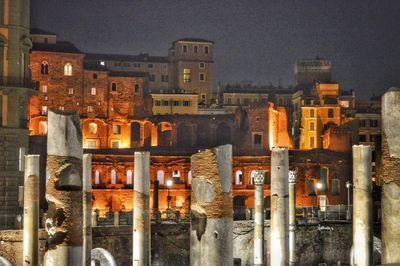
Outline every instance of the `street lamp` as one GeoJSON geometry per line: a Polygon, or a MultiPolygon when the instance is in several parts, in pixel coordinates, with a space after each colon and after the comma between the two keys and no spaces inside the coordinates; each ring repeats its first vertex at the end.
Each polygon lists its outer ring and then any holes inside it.
{"type": "Polygon", "coordinates": [[[167,180],[166,184],[168,188],[168,194],[167,198],[168,206],[167,210],[171,209],[170,208],[171,197],[170,194],[170,189],[172,185],[173,181],[172,183],[172,180],[167,180]]]}
{"type": "Polygon", "coordinates": [[[350,219],[350,187],[354,186],[349,182],[351,181],[347,181],[346,183],[347,193],[348,200],[347,201],[347,207],[346,218],[348,222],[350,219]]]}
{"type": "Polygon", "coordinates": [[[317,181],[316,188],[319,190],[323,189],[322,188],[322,183],[318,182],[317,181]]]}

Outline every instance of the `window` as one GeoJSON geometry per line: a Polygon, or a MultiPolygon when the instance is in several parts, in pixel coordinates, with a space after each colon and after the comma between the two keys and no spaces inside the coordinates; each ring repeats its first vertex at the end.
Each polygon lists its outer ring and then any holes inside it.
{"type": "Polygon", "coordinates": [[[43,63],[42,61],[41,68],[41,74],[44,75],[48,75],[48,64],[45,60],[43,63]]]}
{"type": "Polygon", "coordinates": [[[314,122],[310,122],[309,126],[309,130],[311,131],[315,131],[315,123],[314,122]]]}
{"type": "Polygon", "coordinates": [[[315,148],[315,137],[314,136],[310,136],[309,142],[310,140],[310,146],[309,144],[310,148],[315,148]]]}
{"type": "Polygon", "coordinates": [[[86,148],[91,149],[96,149],[97,147],[97,140],[93,139],[87,139],[86,142],[86,148]]]}
{"type": "Polygon", "coordinates": [[[206,95],[207,94],[203,93],[201,95],[201,100],[204,102],[206,102],[206,95]]]}
{"type": "Polygon", "coordinates": [[[164,171],[162,170],[158,170],[157,173],[157,179],[159,182],[159,184],[164,184],[164,171]]]}
{"type": "Polygon", "coordinates": [[[153,64],[148,64],[148,68],[153,68],[153,64]]]}
{"type": "Polygon", "coordinates": [[[112,169],[111,172],[111,184],[116,184],[117,182],[117,171],[114,169],[112,169]]]}
{"type": "Polygon", "coordinates": [[[117,84],[114,82],[112,82],[111,87],[112,91],[116,91],[117,89],[117,84]]]}
{"type": "Polygon", "coordinates": [[[46,101],[48,100],[48,96],[46,95],[44,98],[45,102],[46,101]]]}
{"type": "Polygon", "coordinates": [[[209,53],[209,48],[210,47],[206,46],[204,48],[204,53],[207,54],[209,53]]]}
{"type": "Polygon", "coordinates": [[[321,184],[321,188],[319,188],[319,191],[324,192],[328,191],[327,190],[328,172],[328,168],[324,167],[321,167],[320,170],[320,174],[319,183],[321,184]]]}
{"type": "Polygon", "coordinates": [[[340,193],[340,180],[338,179],[332,179],[331,182],[331,194],[334,196],[338,196],[340,193]]]}
{"type": "Polygon", "coordinates": [[[141,64],[139,63],[133,63],[133,67],[138,68],[142,67],[141,66],[141,64]]]}
{"type": "Polygon", "coordinates": [[[168,82],[169,80],[169,79],[168,75],[161,75],[161,82],[168,82]]]}
{"type": "Polygon", "coordinates": [[[328,118],[333,118],[334,116],[334,110],[330,108],[329,110],[328,108],[328,118]]]}
{"type": "Polygon", "coordinates": [[[121,134],[121,126],[119,125],[115,125],[114,123],[113,128],[113,134],[117,135],[121,134]]]}
{"type": "Polygon", "coordinates": [[[93,87],[91,89],[91,95],[95,96],[96,94],[96,89],[97,88],[93,87]]]}
{"type": "Polygon", "coordinates": [[[359,120],[359,127],[366,127],[366,120],[359,120]]]}
{"type": "Polygon", "coordinates": [[[64,106],[59,106],[59,110],[62,111],[66,110],[65,109],[64,106]]]}
{"type": "Polygon", "coordinates": [[[173,183],[176,184],[180,184],[180,171],[178,170],[174,170],[172,174],[173,183]]]}
{"type": "Polygon", "coordinates": [[[165,100],[163,100],[162,103],[163,106],[169,106],[169,101],[165,100]]]}
{"type": "Polygon", "coordinates": [[[262,133],[253,133],[253,145],[262,145],[262,141],[263,135],[262,133]]]}
{"type": "Polygon", "coordinates": [[[191,106],[191,102],[189,101],[183,101],[183,106],[187,106],[185,107],[191,106]]]}
{"type": "Polygon", "coordinates": [[[67,76],[72,76],[72,65],[70,63],[66,63],[64,67],[64,75],[67,76]]]}
{"type": "Polygon", "coordinates": [[[47,93],[47,85],[42,85],[42,90],[41,88],[42,93],[47,93]]]}
{"type": "Polygon", "coordinates": [[[87,106],[87,110],[88,112],[92,112],[93,111],[93,107],[91,106],[87,106]]]}
{"type": "Polygon", "coordinates": [[[97,133],[98,127],[96,123],[92,122],[93,123],[89,123],[89,133],[91,134],[95,134],[97,133]]]}
{"type": "Polygon", "coordinates": [[[242,185],[243,183],[243,172],[241,170],[237,170],[239,171],[236,171],[235,176],[235,184],[238,185],[242,185]]]}
{"type": "Polygon", "coordinates": [[[230,105],[231,105],[232,101],[231,98],[227,98],[227,104],[230,105]]]}
{"type": "Polygon", "coordinates": [[[205,81],[205,74],[203,73],[199,73],[199,80],[201,81],[205,81]]]}
{"type": "Polygon", "coordinates": [[[96,185],[100,184],[101,178],[101,174],[99,170],[96,170],[95,173],[95,185],[96,185]]]}
{"type": "Polygon", "coordinates": [[[179,106],[180,104],[180,102],[178,101],[173,101],[173,105],[175,106],[179,106]]]}
{"type": "Polygon", "coordinates": [[[191,73],[190,69],[185,69],[187,68],[183,69],[183,81],[186,83],[190,83],[191,81],[191,73]]]}
{"type": "Polygon", "coordinates": [[[314,109],[310,109],[310,117],[313,118],[315,117],[315,110],[314,109]]]}
{"type": "Polygon", "coordinates": [[[156,79],[154,74],[151,74],[149,77],[149,81],[154,82],[155,80],[156,79]]]}
{"type": "Polygon", "coordinates": [[[133,171],[131,170],[127,170],[127,171],[126,175],[127,179],[126,183],[129,185],[132,185],[133,181],[133,171]]]}
{"type": "Polygon", "coordinates": [[[366,142],[367,140],[366,135],[362,134],[360,134],[359,137],[359,141],[362,142],[366,142]]]}
{"type": "Polygon", "coordinates": [[[47,115],[47,113],[48,107],[46,106],[42,106],[41,113],[43,115],[47,115]]]}
{"type": "Polygon", "coordinates": [[[310,179],[312,178],[308,179],[307,180],[307,188],[308,196],[315,196],[316,194],[314,183],[314,179],[310,179]]]}
{"type": "Polygon", "coordinates": [[[98,78],[98,74],[97,73],[93,73],[92,77],[93,79],[97,79],[98,78]]]}
{"type": "Polygon", "coordinates": [[[371,120],[369,121],[370,123],[370,127],[378,127],[378,120],[371,120]]]}
{"type": "Polygon", "coordinates": [[[204,62],[200,62],[199,64],[199,68],[202,69],[206,68],[205,67],[205,63],[204,62]]]}
{"type": "Polygon", "coordinates": [[[187,53],[187,45],[183,45],[182,49],[183,47],[183,53],[187,53]]]}
{"type": "Polygon", "coordinates": [[[46,135],[47,133],[47,121],[40,121],[39,124],[39,134],[42,135],[46,135]]]}
{"type": "Polygon", "coordinates": [[[134,92],[137,93],[139,92],[139,84],[135,84],[134,87],[134,92]]]}
{"type": "Polygon", "coordinates": [[[115,149],[119,149],[120,145],[120,140],[111,140],[111,148],[115,149]]]}
{"type": "Polygon", "coordinates": [[[161,101],[159,100],[155,100],[155,106],[161,106],[161,101]]]}
{"type": "Polygon", "coordinates": [[[193,51],[194,53],[198,53],[198,48],[200,48],[196,45],[194,46],[193,47],[193,51]]]}
{"type": "Polygon", "coordinates": [[[68,94],[71,95],[73,95],[74,91],[74,89],[73,88],[69,88],[68,90],[68,94]]]}

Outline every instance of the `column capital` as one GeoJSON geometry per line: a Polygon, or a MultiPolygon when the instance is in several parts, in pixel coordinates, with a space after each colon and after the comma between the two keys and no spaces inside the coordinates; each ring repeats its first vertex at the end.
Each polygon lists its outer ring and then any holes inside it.
{"type": "Polygon", "coordinates": [[[253,176],[254,184],[257,185],[262,185],[264,184],[265,172],[266,171],[257,170],[255,173],[254,178],[253,176]]]}
{"type": "Polygon", "coordinates": [[[295,171],[289,170],[288,179],[289,183],[296,183],[297,175],[297,171],[295,171]]]}

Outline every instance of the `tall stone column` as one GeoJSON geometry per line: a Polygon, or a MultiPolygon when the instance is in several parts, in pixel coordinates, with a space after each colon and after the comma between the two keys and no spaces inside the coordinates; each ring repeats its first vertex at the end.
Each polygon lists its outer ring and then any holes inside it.
{"type": "Polygon", "coordinates": [[[75,113],[61,113],[49,111],[48,116],[47,159],[47,168],[46,197],[48,204],[47,218],[45,222],[45,227],[47,234],[47,242],[44,262],[46,266],[54,265],[61,266],[81,266],[83,254],[83,238],[82,185],[82,136],[79,115],[75,113]]]}
{"type": "Polygon", "coordinates": [[[289,180],[288,178],[289,184],[289,238],[289,265],[292,266],[296,265],[296,183],[297,173],[294,171],[289,171],[289,180]]]}
{"type": "Polygon", "coordinates": [[[400,214],[400,141],[400,107],[400,88],[392,88],[382,96],[382,152],[383,168],[382,196],[381,201],[382,209],[382,264],[391,264],[400,263],[400,232],[399,228],[400,214]]]}
{"type": "Polygon", "coordinates": [[[254,230],[254,265],[264,265],[264,177],[265,171],[257,171],[254,177],[255,191],[255,207],[254,230]]]}
{"type": "Polygon", "coordinates": [[[134,157],[134,200],[133,204],[134,208],[133,219],[133,266],[142,266],[151,265],[151,237],[150,232],[151,228],[150,221],[150,201],[149,197],[150,193],[150,152],[135,152],[134,157]]]}
{"type": "Polygon", "coordinates": [[[358,145],[354,145],[352,149],[353,151],[353,229],[353,239],[354,261],[354,265],[366,265],[364,266],[372,265],[373,244],[372,225],[372,179],[371,181],[372,173],[372,152],[370,146],[358,145]]]}
{"type": "Polygon", "coordinates": [[[92,154],[84,154],[83,157],[83,250],[84,248],[83,255],[83,265],[91,265],[92,236],[92,154]]]}
{"type": "Polygon", "coordinates": [[[38,244],[39,240],[38,236],[39,222],[39,173],[40,163],[39,165],[40,155],[25,155],[25,166],[24,189],[24,196],[23,203],[24,201],[23,235],[23,265],[37,266],[39,265],[38,256],[38,244]]]}
{"type": "Polygon", "coordinates": [[[231,176],[232,172],[232,145],[223,145],[212,149],[208,149],[195,154],[191,156],[192,183],[191,206],[190,231],[190,265],[194,266],[213,265],[233,265],[233,246],[232,237],[233,233],[232,184],[231,176]]]}
{"type": "Polygon", "coordinates": [[[273,146],[271,156],[271,218],[270,222],[271,226],[271,247],[270,251],[271,257],[271,266],[282,266],[286,265],[287,231],[288,233],[288,217],[287,213],[288,205],[288,181],[287,183],[288,175],[288,148],[274,147],[273,146]]]}

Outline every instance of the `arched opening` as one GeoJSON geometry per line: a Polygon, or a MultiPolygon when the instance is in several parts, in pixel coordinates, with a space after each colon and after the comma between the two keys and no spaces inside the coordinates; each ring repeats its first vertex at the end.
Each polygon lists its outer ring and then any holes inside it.
{"type": "Polygon", "coordinates": [[[95,122],[91,122],[90,124],[89,122],[89,134],[97,134],[98,130],[98,126],[95,122]]]}
{"type": "Polygon", "coordinates": [[[158,126],[158,146],[161,147],[168,147],[172,146],[172,128],[171,123],[167,122],[161,122],[158,126]]]}
{"type": "Polygon", "coordinates": [[[172,179],[174,184],[180,184],[180,177],[181,175],[179,170],[174,170],[172,173],[172,179]]]}
{"type": "Polygon", "coordinates": [[[64,66],[64,75],[67,76],[72,76],[72,65],[70,63],[66,63],[64,66]]]}
{"type": "Polygon", "coordinates": [[[197,138],[196,145],[199,147],[206,147],[210,146],[209,140],[208,136],[210,128],[209,125],[208,125],[204,123],[200,123],[202,124],[198,124],[197,129],[197,134],[196,132],[197,138]]]}
{"type": "Polygon", "coordinates": [[[241,170],[237,170],[235,173],[235,185],[242,185],[244,181],[243,178],[243,172],[241,170]]]}
{"type": "Polygon", "coordinates": [[[126,184],[128,185],[132,185],[133,183],[133,172],[130,168],[128,171],[127,169],[126,176],[126,184]]]}
{"type": "Polygon", "coordinates": [[[190,170],[188,173],[188,181],[187,181],[190,186],[192,182],[192,173],[190,170]]]}
{"type": "Polygon", "coordinates": [[[231,144],[231,130],[229,126],[225,123],[220,123],[217,128],[216,135],[216,145],[231,144]]]}
{"type": "Polygon", "coordinates": [[[47,121],[40,121],[39,124],[39,134],[42,135],[46,135],[47,133],[47,121]]]}
{"type": "Polygon", "coordinates": [[[94,265],[109,266],[115,266],[117,265],[115,260],[111,253],[108,251],[102,248],[96,248],[91,250],[91,258],[92,266],[94,265]]]}
{"type": "Polygon", "coordinates": [[[144,137],[143,135],[144,141],[144,146],[146,147],[150,147],[151,145],[151,134],[152,136],[151,132],[152,124],[149,122],[145,123],[144,124],[144,137]]]}
{"type": "Polygon", "coordinates": [[[112,169],[111,172],[111,184],[117,184],[117,171],[114,169],[112,169]]]}
{"type": "Polygon", "coordinates": [[[252,170],[250,173],[250,184],[254,184],[254,176],[256,175],[257,171],[256,170],[252,170]]]}
{"type": "Polygon", "coordinates": [[[99,185],[101,182],[101,172],[98,170],[96,170],[95,173],[95,185],[99,185]]]}
{"type": "Polygon", "coordinates": [[[157,173],[157,179],[159,182],[159,184],[163,184],[165,183],[164,176],[164,171],[162,170],[158,170],[157,173]]]}
{"type": "Polygon", "coordinates": [[[44,75],[48,75],[48,69],[49,67],[47,62],[45,61],[43,61],[41,65],[41,74],[44,75]]]}
{"type": "Polygon", "coordinates": [[[184,148],[190,147],[192,146],[191,131],[190,127],[187,124],[183,123],[178,126],[177,135],[177,146],[180,147],[186,147],[184,148]]]}
{"type": "Polygon", "coordinates": [[[141,135],[140,137],[141,131],[141,126],[139,122],[135,122],[131,123],[131,144],[132,148],[135,148],[140,147],[140,143],[141,135]]]}
{"type": "Polygon", "coordinates": [[[233,204],[234,216],[234,220],[245,220],[246,218],[246,210],[245,201],[245,197],[243,196],[238,195],[238,196],[233,197],[233,204]]]}

